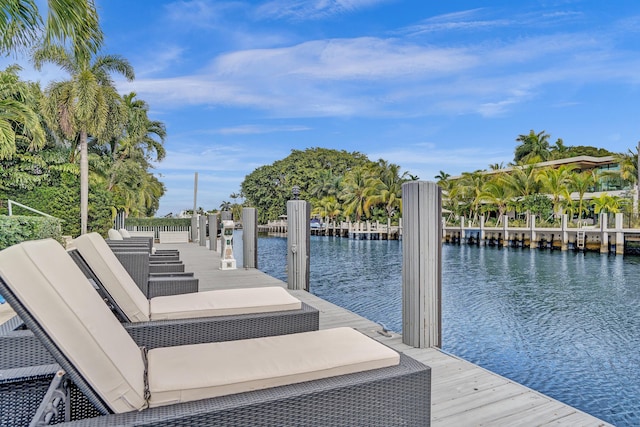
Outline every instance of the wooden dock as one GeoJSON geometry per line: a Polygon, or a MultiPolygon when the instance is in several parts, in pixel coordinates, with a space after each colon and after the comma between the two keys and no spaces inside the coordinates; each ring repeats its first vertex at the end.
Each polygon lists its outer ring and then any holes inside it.
{"type": "MultiPolygon", "coordinates": [[[[344,326],[352,327],[397,350],[424,363],[432,368],[432,426],[543,426],[547,425],[594,426],[608,426],[612,425],[535,391],[436,348],[418,349],[403,344],[401,335],[392,333],[387,336],[382,334],[380,325],[304,291],[289,291],[304,302],[317,308],[320,312],[320,329],[344,326]]],[[[200,291],[219,289],[270,286],[288,287],[285,283],[256,269],[219,270],[219,253],[193,243],[156,245],[159,249],[178,248],[186,270],[193,272],[200,282],[200,291]]]]}

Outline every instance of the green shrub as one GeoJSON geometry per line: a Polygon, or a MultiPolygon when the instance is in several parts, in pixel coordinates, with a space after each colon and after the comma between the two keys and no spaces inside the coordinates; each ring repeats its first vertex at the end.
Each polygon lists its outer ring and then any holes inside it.
{"type": "MultiPolygon", "coordinates": [[[[79,183],[77,177],[64,173],[51,185],[38,186],[27,190],[21,189],[8,189],[0,190],[0,215],[7,214],[6,199],[10,199],[63,220],[62,225],[62,234],[77,237],[80,233],[80,210],[79,183]]],[[[94,183],[90,183],[88,206],[88,232],[94,231],[106,237],[108,229],[114,226],[111,209],[113,202],[111,193],[94,183]]],[[[27,210],[14,205],[13,210],[15,214],[28,215],[35,215],[27,210]]]]}
{"type": "Polygon", "coordinates": [[[53,238],[62,243],[61,226],[61,221],[56,218],[25,216],[8,216],[2,215],[0,218],[0,249],[2,249],[27,240],[35,240],[47,238],[53,238]]]}

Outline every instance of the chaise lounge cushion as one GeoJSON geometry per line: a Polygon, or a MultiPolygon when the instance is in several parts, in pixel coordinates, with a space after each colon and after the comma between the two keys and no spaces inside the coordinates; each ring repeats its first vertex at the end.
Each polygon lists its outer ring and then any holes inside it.
{"type": "Polygon", "coordinates": [[[131,322],[154,320],[183,319],[216,316],[262,313],[301,309],[302,303],[281,287],[249,288],[212,291],[155,297],[148,301],[100,235],[96,233],[89,233],[74,239],[75,246],[91,269],[113,299],[131,322]]]}
{"type": "Polygon", "coordinates": [[[144,362],[139,348],[90,285],[85,277],[59,243],[52,239],[29,241],[3,250],[0,262],[0,275],[37,321],[54,340],[57,346],[86,379],[97,386],[96,391],[107,404],[117,413],[139,409],[145,406],[144,385],[144,362]]]}
{"type": "Polygon", "coordinates": [[[123,240],[123,235],[116,230],[114,229],[109,229],[108,232],[108,238],[111,240],[123,240]]]}
{"type": "Polygon", "coordinates": [[[276,287],[267,287],[263,288],[221,290],[206,292],[154,297],[150,301],[151,320],[158,320],[181,319],[216,316],[239,315],[243,314],[262,313],[301,309],[302,305],[300,301],[288,293],[284,288],[276,287]]]}
{"type": "Polygon", "coordinates": [[[103,239],[98,233],[89,233],[80,236],[74,240],[75,246],[89,266],[118,305],[126,314],[131,322],[150,321],[149,303],[147,299],[103,239]]]}
{"type": "Polygon", "coordinates": [[[153,349],[148,354],[149,388],[151,395],[149,406],[153,407],[292,384],[385,367],[399,365],[399,354],[393,350],[350,328],[337,328],[296,334],[220,343],[212,343],[153,349]]]}

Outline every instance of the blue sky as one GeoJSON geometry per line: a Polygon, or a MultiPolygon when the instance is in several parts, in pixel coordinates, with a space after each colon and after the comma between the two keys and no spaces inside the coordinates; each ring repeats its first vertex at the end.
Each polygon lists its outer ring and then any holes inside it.
{"type": "MultiPolygon", "coordinates": [[[[552,142],[561,137],[567,145],[591,145],[622,153],[635,146],[640,137],[640,1],[550,0],[531,1],[317,0],[228,1],[96,0],[106,38],[103,53],[122,55],[130,61],[137,73],[135,82],[116,81],[121,93],[135,92],[151,106],[150,116],[167,124],[167,158],[155,168],[167,188],[158,215],[193,207],[194,172],[199,174],[197,205],[212,210],[238,190],[245,176],[258,167],[286,157],[294,149],[321,147],[365,153],[372,161],[383,157],[424,180],[431,180],[441,170],[453,175],[512,161],[517,135],[546,130],[552,142]]],[[[52,67],[38,73],[25,68],[23,77],[44,83],[65,76],[52,67]]],[[[1,66],[13,61],[3,58],[1,66]]]]}

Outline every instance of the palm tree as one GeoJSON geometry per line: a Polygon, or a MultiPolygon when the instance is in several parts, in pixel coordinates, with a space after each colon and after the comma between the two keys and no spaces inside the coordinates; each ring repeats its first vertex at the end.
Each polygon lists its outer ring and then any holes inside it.
{"type": "Polygon", "coordinates": [[[451,190],[454,194],[460,191],[460,196],[462,196],[462,201],[468,208],[468,218],[473,218],[474,220],[478,218],[480,207],[482,200],[480,196],[485,183],[488,179],[488,176],[482,173],[482,171],[476,171],[472,172],[464,172],[459,180],[455,184],[455,191],[451,190]]]}
{"type": "Polygon", "coordinates": [[[230,210],[232,205],[231,203],[227,201],[223,201],[220,206],[220,210],[223,211],[228,211],[230,210]]]}
{"type": "Polygon", "coordinates": [[[136,98],[136,93],[132,92],[122,97],[123,118],[122,133],[113,138],[110,143],[112,155],[116,158],[127,158],[142,159],[160,161],[165,157],[166,153],[164,146],[164,142],[166,137],[166,130],[165,126],[162,122],[150,120],[148,116],[149,105],[144,101],[136,98]]]}
{"type": "Polygon", "coordinates": [[[320,216],[326,222],[335,220],[337,216],[341,213],[340,204],[335,196],[327,196],[318,201],[312,212],[312,215],[320,216]]]}
{"type": "Polygon", "coordinates": [[[536,179],[536,170],[533,164],[520,164],[513,167],[512,171],[504,179],[504,184],[508,187],[514,198],[513,202],[516,207],[516,212],[521,212],[522,208],[521,204],[523,199],[533,194],[538,193],[541,185],[536,179]]]}
{"type": "Polygon", "coordinates": [[[342,177],[334,174],[331,169],[325,169],[320,171],[317,177],[309,187],[309,196],[320,199],[326,196],[337,195],[340,190],[340,184],[342,177]]]}
{"type": "Polygon", "coordinates": [[[118,72],[130,81],[134,79],[134,70],[125,58],[113,55],[96,57],[92,63],[87,56],[80,56],[56,46],[45,46],[34,53],[34,64],[39,70],[45,62],[54,63],[70,74],[71,80],[51,83],[47,89],[47,97],[44,104],[45,114],[51,124],[67,139],[73,141],[78,140],[80,147],[81,221],[81,234],[87,233],[88,195],[88,153],[87,142],[90,135],[109,141],[116,130],[109,120],[119,120],[121,98],[116,91],[109,72],[118,72]]]}
{"type": "MultiPolygon", "coordinates": [[[[640,184],[639,179],[640,169],[638,166],[640,155],[640,150],[634,153],[630,148],[627,153],[615,155],[616,159],[620,167],[619,174],[620,178],[628,182],[637,186],[637,198],[640,203],[640,184]]],[[[640,149],[640,142],[638,148],[640,149]]]]}
{"type": "Polygon", "coordinates": [[[373,188],[372,185],[378,185],[371,177],[368,171],[361,167],[348,172],[343,181],[343,189],[340,196],[343,202],[343,211],[346,216],[350,216],[351,214],[355,214],[355,220],[358,222],[363,215],[368,216],[369,212],[365,207],[365,202],[372,193],[373,188]]]}
{"type": "Polygon", "coordinates": [[[367,212],[373,205],[382,205],[384,208],[389,219],[393,216],[394,212],[400,212],[402,205],[402,185],[406,180],[407,172],[400,174],[401,169],[399,165],[387,162],[386,160],[380,159],[377,164],[378,173],[381,177],[373,179],[369,184],[371,194],[365,202],[364,208],[367,212]]]}
{"type": "Polygon", "coordinates": [[[10,66],[0,73],[0,159],[10,159],[16,152],[16,141],[24,141],[28,143],[28,149],[32,151],[43,147],[46,141],[44,131],[40,123],[40,118],[35,110],[37,101],[33,98],[34,93],[40,94],[40,89],[36,90],[27,83],[21,82],[17,74],[20,68],[16,66],[10,66]]]}
{"type": "Polygon", "coordinates": [[[520,135],[515,140],[521,143],[515,150],[514,160],[516,163],[524,160],[533,161],[545,161],[549,159],[550,155],[550,147],[548,142],[550,135],[543,131],[536,134],[532,129],[528,135],[520,135]]]}
{"type": "Polygon", "coordinates": [[[578,219],[582,220],[584,195],[592,188],[595,183],[595,177],[592,171],[584,171],[580,173],[575,173],[571,175],[570,182],[570,186],[571,190],[578,193],[578,219]]]}
{"type": "Polygon", "coordinates": [[[64,44],[69,41],[76,55],[80,57],[88,57],[98,52],[103,40],[103,35],[99,25],[97,12],[95,7],[94,0],[47,0],[48,13],[45,26],[39,12],[36,0],[1,0],[0,5],[0,52],[5,54],[27,49],[33,45],[37,40],[44,26],[44,44],[49,45],[57,43],[64,44]]]}
{"type": "Polygon", "coordinates": [[[507,210],[507,207],[512,198],[512,194],[508,185],[505,184],[505,175],[499,175],[485,183],[479,196],[483,202],[487,202],[496,206],[498,210],[498,214],[497,225],[502,221],[503,216],[507,210]]]}
{"type": "Polygon", "coordinates": [[[619,213],[621,205],[623,201],[621,197],[617,196],[612,196],[606,193],[604,193],[599,196],[591,200],[592,205],[594,208],[594,213],[598,214],[601,213],[619,213]]]}
{"type": "Polygon", "coordinates": [[[569,201],[569,188],[571,181],[572,172],[575,168],[575,165],[562,165],[557,168],[546,168],[539,170],[536,176],[537,180],[542,184],[545,191],[552,196],[553,210],[556,215],[561,213],[560,200],[561,197],[569,201]]]}
{"type": "Polygon", "coordinates": [[[446,181],[451,175],[441,170],[438,174],[433,177],[438,180],[438,184],[439,183],[443,181],[446,181]]]}

